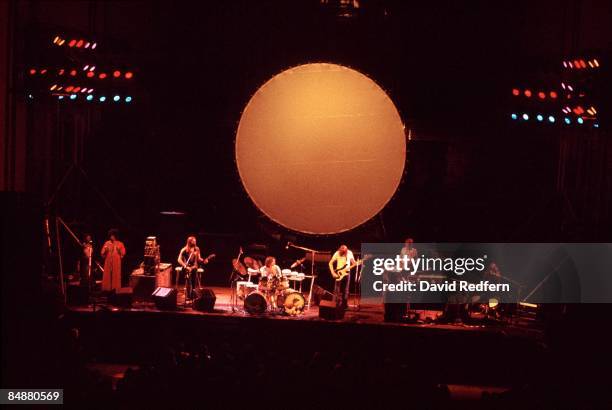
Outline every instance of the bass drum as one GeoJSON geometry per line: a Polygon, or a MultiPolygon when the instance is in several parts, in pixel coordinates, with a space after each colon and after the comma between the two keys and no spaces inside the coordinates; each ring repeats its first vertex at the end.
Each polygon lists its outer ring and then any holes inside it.
{"type": "Polygon", "coordinates": [[[244,301],[244,309],[250,314],[262,314],[266,312],[267,308],[267,302],[265,296],[261,292],[257,291],[251,293],[247,295],[244,301]]]}
{"type": "Polygon", "coordinates": [[[303,313],[304,308],[305,304],[305,299],[302,294],[296,291],[291,290],[288,292],[284,292],[283,296],[279,297],[277,302],[280,307],[281,305],[285,313],[291,316],[295,316],[303,313]]]}

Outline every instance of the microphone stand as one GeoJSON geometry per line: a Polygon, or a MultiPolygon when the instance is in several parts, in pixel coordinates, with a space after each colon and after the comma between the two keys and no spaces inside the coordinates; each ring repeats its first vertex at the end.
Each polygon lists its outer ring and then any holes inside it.
{"type": "MultiPolygon", "coordinates": [[[[236,269],[233,267],[232,271],[230,275],[230,280],[229,282],[231,290],[230,297],[230,301],[231,307],[233,314],[236,310],[237,300],[237,292],[235,284],[236,269]]],[[[243,253],[242,247],[240,247],[238,255],[236,259],[239,262],[240,257],[243,253]]],[[[250,274],[249,276],[249,282],[250,280],[250,274]]]]}

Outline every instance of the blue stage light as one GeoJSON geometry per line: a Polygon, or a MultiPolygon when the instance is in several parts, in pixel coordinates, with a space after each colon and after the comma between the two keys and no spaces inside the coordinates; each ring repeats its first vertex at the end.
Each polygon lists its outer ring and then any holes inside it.
{"type": "Polygon", "coordinates": [[[113,101],[118,102],[120,100],[120,96],[119,95],[115,95],[113,98],[113,101]]]}
{"type": "Polygon", "coordinates": [[[132,101],[132,97],[131,96],[127,96],[125,99],[125,102],[128,103],[132,101]]]}
{"type": "Polygon", "coordinates": [[[554,123],[555,121],[555,117],[551,115],[548,117],[548,121],[551,123],[554,123]]]}
{"type": "Polygon", "coordinates": [[[565,123],[569,125],[570,123],[571,125],[571,122],[570,118],[566,117],[565,116],[564,121],[565,123]]]}
{"type": "Polygon", "coordinates": [[[512,113],[511,116],[512,120],[516,120],[518,119],[518,115],[516,113],[512,113]]]}
{"type": "Polygon", "coordinates": [[[106,101],[106,97],[105,96],[101,96],[100,98],[99,96],[99,101],[102,102],[106,101]]]}
{"type": "Polygon", "coordinates": [[[577,119],[578,124],[583,124],[584,122],[583,118],[579,117],[577,119]]]}
{"type": "Polygon", "coordinates": [[[71,94],[70,97],[71,100],[75,100],[77,97],[77,95],[75,94],[71,94]]]}
{"type": "Polygon", "coordinates": [[[526,113],[525,112],[522,116],[523,120],[527,121],[528,119],[529,121],[529,115],[526,113]]]}
{"type": "Polygon", "coordinates": [[[544,117],[540,114],[538,114],[537,117],[536,117],[539,122],[543,121],[544,117]]]}
{"type": "Polygon", "coordinates": [[[92,101],[93,99],[93,95],[87,95],[86,100],[88,101],[92,101]]]}

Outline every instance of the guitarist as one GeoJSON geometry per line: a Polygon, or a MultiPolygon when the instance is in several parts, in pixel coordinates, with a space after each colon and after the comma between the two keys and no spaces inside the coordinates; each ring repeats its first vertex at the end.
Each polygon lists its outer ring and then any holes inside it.
{"type": "MultiPolygon", "coordinates": [[[[186,281],[188,277],[190,288],[188,297],[192,297],[191,293],[196,286],[196,275],[201,273],[201,269],[199,269],[200,264],[207,264],[214,255],[211,255],[204,259],[201,255],[199,247],[197,245],[196,238],[192,236],[187,237],[186,245],[180,250],[177,261],[180,266],[182,271],[186,273],[186,281]]],[[[198,276],[197,282],[201,282],[198,276]]]]}
{"type": "Polygon", "coordinates": [[[334,294],[339,304],[340,303],[345,310],[348,304],[348,298],[350,278],[350,270],[357,265],[357,263],[351,250],[350,251],[346,245],[341,245],[333,255],[329,262],[329,267],[332,277],[335,279],[334,294]]]}

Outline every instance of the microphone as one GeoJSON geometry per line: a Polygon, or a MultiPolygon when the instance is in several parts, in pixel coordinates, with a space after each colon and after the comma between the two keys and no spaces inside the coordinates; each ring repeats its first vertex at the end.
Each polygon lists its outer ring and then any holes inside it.
{"type": "Polygon", "coordinates": [[[289,248],[289,247],[293,245],[292,242],[287,242],[285,249],[288,250],[289,248]]]}

